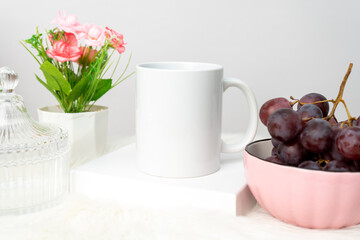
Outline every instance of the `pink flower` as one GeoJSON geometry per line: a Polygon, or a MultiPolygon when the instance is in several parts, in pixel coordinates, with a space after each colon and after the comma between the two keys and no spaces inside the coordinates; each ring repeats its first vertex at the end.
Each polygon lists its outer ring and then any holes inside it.
{"type": "Polygon", "coordinates": [[[80,39],[84,38],[85,44],[89,45],[90,46],[102,46],[104,42],[105,38],[105,30],[101,27],[96,25],[90,24],[84,24],[86,25],[82,25],[79,29],[78,34],[79,39],[80,39]]]}
{"type": "Polygon", "coordinates": [[[54,39],[54,36],[51,34],[49,34],[49,40],[52,45],[54,45],[54,43],[60,40],[61,40],[67,43],[71,46],[77,46],[78,44],[78,42],[76,36],[72,33],[65,32],[63,36],[60,39],[61,33],[57,33],[57,39],[54,39]]]}
{"type": "Polygon", "coordinates": [[[116,49],[119,53],[120,54],[124,52],[125,50],[124,44],[125,46],[125,44],[123,40],[123,35],[119,33],[114,30],[107,27],[106,28],[106,36],[110,41],[110,46],[116,49]]]}
{"type": "Polygon", "coordinates": [[[60,29],[70,33],[76,33],[78,32],[78,28],[81,26],[79,22],[78,24],[77,17],[78,16],[72,15],[67,16],[65,12],[62,14],[59,10],[58,17],[52,21],[52,23],[56,23],[58,24],[60,29]]]}
{"type": "Polygon", "coordinates": [[[87,65],[95,60],[96,54],[99,52],[95,49],[94,49],[87,47],[80,47],[80,48],[82,51],[82,56],[78,59],[78,63],[81,65],[87,65]]]}
{"type": "Polygon", "coordinates": [[[53,49],[48,49],[46,52],[49,57],[53,59],[55,59],[60,62],[71,61],[76,61],[80,58],[82,54],[82,50],[79,47],[70,45],[70,44],[61,40],[56,42],[55,42],[53,46],[53,49]]]}

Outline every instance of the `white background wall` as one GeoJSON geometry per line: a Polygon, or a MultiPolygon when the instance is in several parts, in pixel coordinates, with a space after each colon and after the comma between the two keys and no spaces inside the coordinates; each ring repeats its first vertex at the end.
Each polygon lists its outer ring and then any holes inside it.
{"type": "MultiPolygon", "coordinates": [[[[24,97],[29,113],[36,119],[36,108],[56,103],[51,94],[36,81],[34,73],[42,75],[37,64],[18,42],[33,35],[37,25],[41,31],[55,26],[50,23],[57,15],[58,10],[63,10],[70,14],[76,14],[80,23],[91,23],[103,26],[108,26],[124,34],[127,43],[125,59],[133,52],[133,58],[130,69],[135,69],[135,65],[143,62],[171,60],[213,62],[224,66],[226,76],[234,76],[246,81],[255,92],[259,106],[268,99],[279,96],[289,97],[291,95],[298,98],[309,92],[320,92],[329,98],[335,98],[341,81],[350,61],[355,64],[345,92],[345,98],[353,115],[359,116],[360,110],[360,2],[355,0],[351,1],[315,0],[247,0],[179,0],[120,0],[116,1],[72,0],[53,1],[45,0],[33,1],[1,0],[0,24],[1,28],[0,49],[0,66],[8,66],[14,69],[20,74],[21,82],[16,91],[24,97]]],[[[135,130],[135,78],[133,77],[108,93],[97,103],[111,107],[110,124],[112,134],[123,135],[132,135],[135,130]]],[[[237,90],[231,89],[224,96],[223,129],[228,132],[244,130],[247,124],[246,103],[237,90]]],[[[265,127],[259,124],[259,133],[265,133],[265,127]]]]}

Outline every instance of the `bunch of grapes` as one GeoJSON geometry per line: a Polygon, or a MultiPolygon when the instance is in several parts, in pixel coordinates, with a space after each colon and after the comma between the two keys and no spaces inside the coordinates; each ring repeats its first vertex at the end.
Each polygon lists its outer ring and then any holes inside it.
{"type": "Polygon", "coordinates": [[[352,68],[352,62],[341,84],[338,96],[335,100],[329,100],[319,93],[308,93],[298,100],[290,96],[291,100],[281,97],[271,99],[263,104],[259,113],[261,122],[266,125],[271,136],[271,141],[273,146],[272,155],[265,160],[280,164],[300,167],[308,169],[341,172],[356,171],[360,171],[360,116],[356,118],[351,116],[345,102],[342,98],[345,85],[352,68]],[[343,121],[338,121],[335,115],[336,108],[341,102],[344,106],[349,117],[343,121]],[[329,102],[333,104],[331,111],[329,112],[330,106],[329,102]]]}

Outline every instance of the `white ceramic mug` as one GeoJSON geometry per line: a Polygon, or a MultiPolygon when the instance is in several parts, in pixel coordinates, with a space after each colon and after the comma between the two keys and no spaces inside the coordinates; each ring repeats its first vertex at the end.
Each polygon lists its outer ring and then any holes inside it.
{"type": "Polygon", "coordinates": [[[151,175],[178,178],[203,176],[217,171],[220,167],[220,152],[239,152],[254,138],[257,128],[257,107],[256,100],[252,91],[243,81],[233,78],[223,78],[223,67],[215,64],[184,62],[155,62],[142,64],[136,66],[136,131],[137,153],[137,165],[140,170],[151,175]],[[223,92],[230,87],[237,87],[245,94],[249,107],[249,125],[246,132],[240,141],[232,144],[224,143],[221,139],[222,98],[223,92]]]}

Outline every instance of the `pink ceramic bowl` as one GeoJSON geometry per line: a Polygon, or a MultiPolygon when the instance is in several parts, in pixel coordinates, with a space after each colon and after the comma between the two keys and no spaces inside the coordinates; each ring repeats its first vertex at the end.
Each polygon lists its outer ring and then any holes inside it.
{"type": "Polygon", "coordinates": [[[244,152],[244,161],[245,171],[249,188],[260,205],[276,218],[282,221],[295,225],[308,228],[325,229],[330,228],[332,229],[346,227],[360,223],[360,172],[329,172],[314,170],[303,169],[295,167],[281,165],[263,160],[271,154],[272,145],[270,139],[265,139],[248,144],[244,152]]]}

